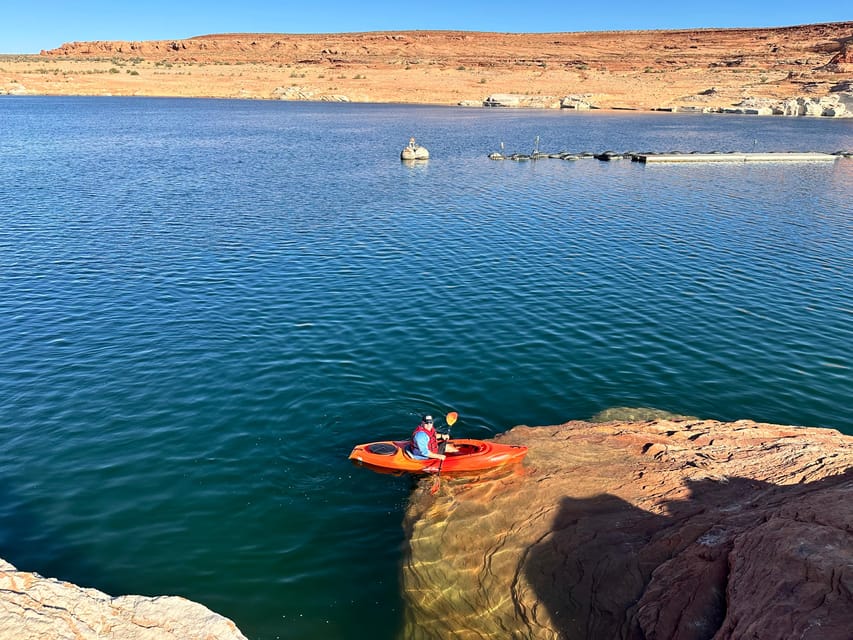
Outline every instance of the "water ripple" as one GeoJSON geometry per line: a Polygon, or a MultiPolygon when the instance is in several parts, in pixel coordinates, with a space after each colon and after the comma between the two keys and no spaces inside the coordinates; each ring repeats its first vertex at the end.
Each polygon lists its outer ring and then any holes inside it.
{"type": "Polygon", "coordinates": [[[458,435],[489,436],[518,423],[545,424],[590,416],[610,406],[647,406],[718,419],[746,418],[851,429],[853,222],[848,214],[853,173],[843,161],[834,165],[662,166],[595,162],[495,163],[484,157],[492,145],[529,146],[537,135],[554,148],[599,150],[697,145],[741,149],[757,138],[773,149],[853,145],[850,123],[759,119],[654,116],[594,117],[580,114],[484,112],[416,108],[154,100],[22,100],[0,102],[10,127],[0,171],[0,190],[0,469],[0,555],[23,567],[117,592],[180,593],[232,616],[251,637],[324,637],[325,619],[352,631],[366,615],[386,622],[360,637],[395,637],[398,602],[396,570],[400,515],[410,484],[353,468],[344,459],[354,442],[407,436],[422,412],[459,411],[458,435]],[[398,146],[414,132],[432,149],[433,161],[413,168],[397,163],[398,146]]]}

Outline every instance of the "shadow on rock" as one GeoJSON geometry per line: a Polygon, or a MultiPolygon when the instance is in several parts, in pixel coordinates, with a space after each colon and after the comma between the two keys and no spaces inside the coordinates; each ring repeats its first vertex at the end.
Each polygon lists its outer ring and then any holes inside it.
{"type": "Polygon", "coordinates": [[[810,483],[781,486],[745,478],[687,481],[688,495],[663,503],[658,514],[642,510],[617,497],[605,494],[584,499],[563,498],[550,531],[530,549],[522,569],[535,598],[516,592],[517,614],[526,619],[528,628],[548,629],[547,637],[590,640],[599,638],[695,640],[733,638],[812,638],[848,640],[853,624],[853,553],[851,505],[853,474],[849,468],[846,473],[810,483]]]}

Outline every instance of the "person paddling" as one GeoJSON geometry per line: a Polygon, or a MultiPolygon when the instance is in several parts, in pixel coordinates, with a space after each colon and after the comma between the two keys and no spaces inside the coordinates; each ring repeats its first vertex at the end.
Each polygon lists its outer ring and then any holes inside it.
{"type": "Polygon", "coordinates": [[[434,426],[434,421],[432,415],[424,415],[422,419],[413,432],[408,449],[408,453],[414,458],[423,460],[428,459],[444,460],[446,456],[444,452],[454,452],[458,450],[451,444],[447,442],[450,438],[449,434],[445,434],[437,433],[434,426]],[[440,449],[438,440],[442,440],[443,447],[440,449]]]}

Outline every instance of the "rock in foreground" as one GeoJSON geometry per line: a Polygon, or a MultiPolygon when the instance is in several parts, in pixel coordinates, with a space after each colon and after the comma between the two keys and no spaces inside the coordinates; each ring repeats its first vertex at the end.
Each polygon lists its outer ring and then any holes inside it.
{"type": "Polygon", "coordinates": [[[571,423],[549,427],[516,427],[500,438],[502,442],[527,445],[530,451],[522,468],[478,480],[442,478],[439,493],[430,496],[431,479],[424,480],[414,495],[405,519],[410,546],[402,571],[406,605],[406,638],[665,639],[850,639],[853,618],[853,439],[834,430],[692,420],[656,420],[642,423],[571,423]]]}
{"type": "Polygon", "coordinates": [[[11,565],[0,559],[0,639],[24,640],[247,640],[230,620],[210,611],[204,606],[179,597],[155,597],[131,596],[111,597],[97,590],[82,588],[72,584],[17,570],[11,565]]]}

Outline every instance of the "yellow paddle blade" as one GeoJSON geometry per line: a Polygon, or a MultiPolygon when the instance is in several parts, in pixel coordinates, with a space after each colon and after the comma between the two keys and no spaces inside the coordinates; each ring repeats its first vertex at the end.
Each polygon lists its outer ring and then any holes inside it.
{"type": "Polygon", "coordinates": [[[446,417],[446,422],[448,426],[451,426],[457,421],[458,417],[458,413],[456,412],[449,412],[446,417]]]}

